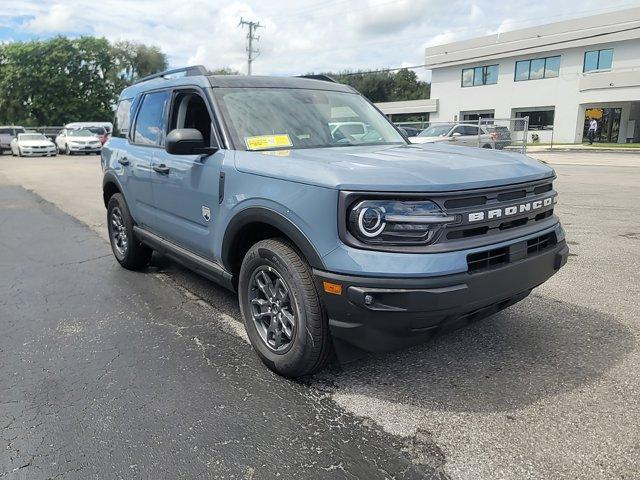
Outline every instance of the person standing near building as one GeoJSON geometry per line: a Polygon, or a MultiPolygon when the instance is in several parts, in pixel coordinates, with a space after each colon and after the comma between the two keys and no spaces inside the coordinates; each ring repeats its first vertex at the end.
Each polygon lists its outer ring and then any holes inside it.
{"type": "Polygon", "coordinates": [[[590,120],[588,132],[587,136],[589,140],[589,144],[592,145],[595,136],[597,131],[598,125],[597,120],[596,122],[595,118],[591,118],[590,120]]]}

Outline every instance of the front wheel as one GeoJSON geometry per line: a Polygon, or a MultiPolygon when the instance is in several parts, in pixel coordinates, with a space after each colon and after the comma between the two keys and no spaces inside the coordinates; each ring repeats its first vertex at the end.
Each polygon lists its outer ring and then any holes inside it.
{"type": "Polygon", "coordinates": [[[126,269],[135,270],[141,269],[148,265],[152,255],[153,250],[144,245],[135,238],[133,231],[133,221],[123,196],[118,192],[109,199],[107,209],[107,221],[109,237],[113,253],[120,265],[126,269]]]}
{"type": "Polygon", "coordinates": [[[252,246],[242,262],[238,286],[240,307],[248,336],[256,352],[268,368],[281,375],[293,378],[311,374],[322,368],[327,362],[332,352],[327,318],[314,284],[310,267],[295,249],[283,239],[267,239],[259,242],[252,246]]]}

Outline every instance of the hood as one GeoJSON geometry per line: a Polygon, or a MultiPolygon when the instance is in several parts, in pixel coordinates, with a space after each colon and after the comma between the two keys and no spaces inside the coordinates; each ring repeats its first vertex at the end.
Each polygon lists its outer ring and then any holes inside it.
{"type": "Polygon", "coordinates": [[[18,140],[18,144],[25,147],[52,147],[53,145],[54,144],[50,141],[46,140],[18,140]]]}
{"type": "Polygon", "coordinates": [[[239,171],[342,190],[397,191],[447,191],[491,187],[537,180],[553,176],[554,170],[541,162],[521,154],[480,148],[453,146],[437,143],[424,145],[342,147],[261,152],[237,151],[235,157],[236,167],[239,171]]]}
{"type": "Polygon", "coordinates": [[[417,144],[438,142],[449,141],[451,137],[441,136],[428,136],[430,137],[422,136],[417,136],[413,137],[410,137],[409,140],[413,143],[417,144]]]}
{"type": "Polygon", "coordinates": [[[100,141],[98,137],[92,136],[71,136],[67,137],[67,142],[98,142],[100,141]]]}

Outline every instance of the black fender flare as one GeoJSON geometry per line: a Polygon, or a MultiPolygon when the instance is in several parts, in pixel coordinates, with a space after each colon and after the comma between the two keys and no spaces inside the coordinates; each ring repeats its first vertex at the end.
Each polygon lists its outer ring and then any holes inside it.
{"type": "Polygon", "coordinates": [[[124,195],[124,191],[116,175],[112,172],[108,172],[104,174],[102,182],[103,197],[106,208],[106,204],[107,202],[105,197],[104,199],[104,194],[106,185],[110,183],[114,184],[121,194],[124,195]]]}
{"type": "Polygon", "coordinates": [[[247,225],[253,223],[264,223],[276,228],[285,234],[301,252],[311,267],[319,269],[324,269],[324,264],[319,254],[311,242],[303,232],[290,220],[280,213],[269,208],[261,207],[249,207],[239,212],[231,219],[227,225],[223,239],[221,254],[221,258],[223,263],[227,269],[231,268],[233,261],[233,248],[236,243],[236,239],[239,232],[247,225]]]}

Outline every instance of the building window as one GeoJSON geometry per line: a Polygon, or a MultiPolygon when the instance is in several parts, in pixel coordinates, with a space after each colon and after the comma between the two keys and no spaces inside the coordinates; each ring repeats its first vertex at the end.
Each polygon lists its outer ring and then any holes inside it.
{"type": "Polygon", "coordinates": [[[585,72],[603,70],[610,70],[612,66],[613,49],[602,49],[604,50],[586,51],[584,57],[584,64],[583,71],[585,72]]]}
{"type": "Polygon", "coordinates": [[[465,87],[496,84],[498,79],[498,65],[489,65],[489,66],[469,68],[462,70],[462,86],[465,87]]]}
{"type": "Polygon", "coordinates": [[[553,56],[544,58],[519,61],[516,62],[515,73],[515,81],[522,81],[547,78],[554,78],[559,76],[560,56],[553,56]]]}
{"type": "MultiPolygon", "coordinates": [[[[529,117],[529,123],[528,130],[552,130],[554,123],[554,115],[555,111],[552,107],[548,109],[534,110],[521,110],[515,111],[515,118],[522,118],[529,117]]],[[[522,130],[524,126],[517,122],[516,130],[522,130]]]]}
{"type": "Polygon", "coordinates": [[[472,111],[460,112],[460,117],[463,122],[478,122],[479,118],[490,119],[494,119],[494,110],[482,110],[480,111],[472,111]]]}

